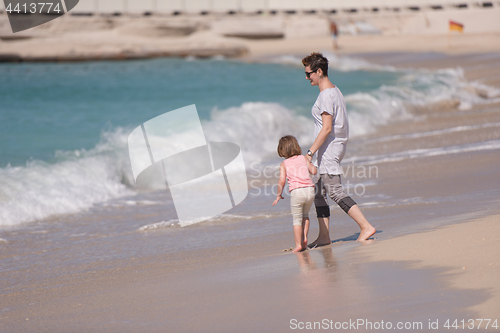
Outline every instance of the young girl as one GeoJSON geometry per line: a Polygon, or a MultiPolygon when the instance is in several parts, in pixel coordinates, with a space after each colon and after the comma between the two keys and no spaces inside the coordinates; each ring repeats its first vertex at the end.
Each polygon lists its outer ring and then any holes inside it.
{"type": "Polygon", "coordinates": [[[295,137],[291,136],[285,136],[280,139],[277,151],[279,156],[285,158],[285,161],[280,164],[280,176],[278,186],[277,196],[273,204],[274,207],[280,199],[284,199],[282,195],[286,180],[288,180],[289,190],[291,193],[291,210],[293,218],[293,228],[295,243],[295,247],[293,252],[299,252],[307,248],[307,236],[310,223],[308,213],[312,205],[315,196],[314,185],[309,174],[310,173],[314,175],[317,171],[316,167],[303,156],[301,149],[295,137]]]}

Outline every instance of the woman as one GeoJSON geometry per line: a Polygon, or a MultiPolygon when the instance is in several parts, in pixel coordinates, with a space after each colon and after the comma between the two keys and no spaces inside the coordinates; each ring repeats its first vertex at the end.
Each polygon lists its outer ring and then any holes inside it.
{"type": "Polygon", "coordinates": [[[314,201],[320,230],[318,238],[308,246],[312,247],[330,244],[329,227],[329,220],[330,212],[327,200],[327,195],[339,205],[360,227],[360,234],[357,241],[365,241],[377,231],[366,219],[354,200],[344,192],[341,183],[341,176],[343,172],[340,163],[345,153],[348,136],[348,121],[345,102],[341,92],[328,78],[328,60],[320,53],[313,53],[302,60],[305,70],[306,77],[310,82],[311,86],[318,86],[320,92],[312,109],[315,125],[315,140],[305,156],[310,162],[314,154],[318,152],[317,165],[319,179],[315,185],[316,196],[314,201]]]}

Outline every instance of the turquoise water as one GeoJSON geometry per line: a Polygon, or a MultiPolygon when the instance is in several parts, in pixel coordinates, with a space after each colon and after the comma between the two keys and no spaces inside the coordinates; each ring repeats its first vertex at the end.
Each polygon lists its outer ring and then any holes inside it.
{"type": "MultiPolygon", "coordinates": [[[[2,95],[0,106],[0,166],[13,165],[24,165],[30,158],[52,161],[55,150],[90,149],[97,144],[102,132],[118,127],[133,127],[159,114],[195,103],[202,119],[209,119],[212,108],[225,109],[253,101],[277,103],[300,114],[307,114],[317,94],[305,79],[302,67],[279,64],[250,64],[232,61],[187,61],[183,59],[156,59],[151,60],[124,62],[106,62],[63,64],[25,64],[0,66],[0,88],[2,95]]],[[[370,91],[384,84],[393,84],[399,75],[395,72],[354,72],[348,73],[331,71],[344,93],[348,94],[360,91],[370,91]]]]}
{"type": "MultiPolygon", "coordinates": [[[[318,87],[310,87],[299,58],[289,57],[274,58],[270,63],[249,63],[220,59],[203,60],[191,59],[159,59],[123,62],[0,64],[0,226],[10,226],[60,215],[78,213],[95,205],[136,192],[127,151],[127,138],[132,129],[152,118],[169,111],[192,104],[196,105],[207,140],[233,142],[241,146],[246,165],[274,161],[276,146],[280,135],[294,134],[303,146],[313,141],[310,109],[318,94],[318,87]]],[[[327,55],[330,60],[329,78],[341,89],[347,102],[351,137],[371,133],[384,124],[414,117],[408,110],[450,100],[459,101],[459,108],[465,109],[484,101],[476,90],[489,91],[494,96],[497,92],[465,80],[460,69],[432,71],[401,70],[373,65],[357,59],[327,55]]]]}

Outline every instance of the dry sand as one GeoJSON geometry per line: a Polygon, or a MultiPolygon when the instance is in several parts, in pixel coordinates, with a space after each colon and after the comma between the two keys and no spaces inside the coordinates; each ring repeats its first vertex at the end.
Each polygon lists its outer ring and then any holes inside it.
{"type": "Polygon", "coordinates": [[[435,230],[403,236],[378,242],[356,249],[355,253],[366,256],[370,262],[386,261],[391,262],[399,261],[406,262],[409,269],[445,268],[440,276],[451,288],[481,290],[487,292],[489,296],[484,302],[470,307],[468,311],[477,313],[479,318],[499,319],[500,313],[500,259],[500,244],[497,239],[497,235],[500,231],[500,215],[495,215],[461,224],[448,226],[435,230]]]}
{"type": "Polygon", "coordinates": [[[67,15],[37,27],[13,34],[6,14],[0,15],[0,58],[4,61],[64,61],[107,59],[128,59],[164,56],[188,56],[208,57],[218,55],[229,57],[247,56],[252,58],[284,53],[303,54],[313,51],[332,50],[332,44],[328,29],[328,19],[336,20],[340,29],[339,50],[341,54],[376,52],[436,52],[454,54],[500,52],[500,6],[489,8],[451,9],[415,12],[407,11],[398,12],[382,11],[377,13],[361,12],[352,14],[340,13],[328,16],[324,14],[310,15],[303,14],[253,15],[245,14],[229,15],[139,16],[77,16],[67,15]],[[463,23],[465,27],[464,33],[448,32],[448,23],[450,19],[463,23]],[[282,36],[284,38],[262,39],[235,37],[239,35],[257,37],[282,36]]]}

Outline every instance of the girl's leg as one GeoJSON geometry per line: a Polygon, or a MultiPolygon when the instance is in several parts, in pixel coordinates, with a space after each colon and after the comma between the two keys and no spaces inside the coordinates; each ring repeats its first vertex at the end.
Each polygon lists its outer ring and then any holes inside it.
{"type": "Polygon", "coordinates": [[[307,247],[308,237],[307,239],[309,229],[310,221],[309,217],[303,217],[302,228],[302,235],[303,233],[302,242],[302,246],[303,250],[307,249],[307,247]]]}
{"type": "Polygon", "coordinates": [[[306,188],[302,188],[296,189],[292,191],[294,199],[294,206],[292,203],[292,211],[297,208],[298,212],[294,217],[294,234],[296,245],[294,252],[296,252],[307,249],[307,236],[309,229],[310,221],[308,215],[308,213],[312,205],[314,198],[314,187],[308,187],[306,188]],[[300,224],[298,223],[300,220],[300,224]]]}
{"type": "Polygon", "coordinates": [[[295,242],[295,247],[293,251],[291,252],[299,252],[303,250],[302,246],[303,230],[303,226],[301,225],[293,225],[293,229],[295,242]]]}

